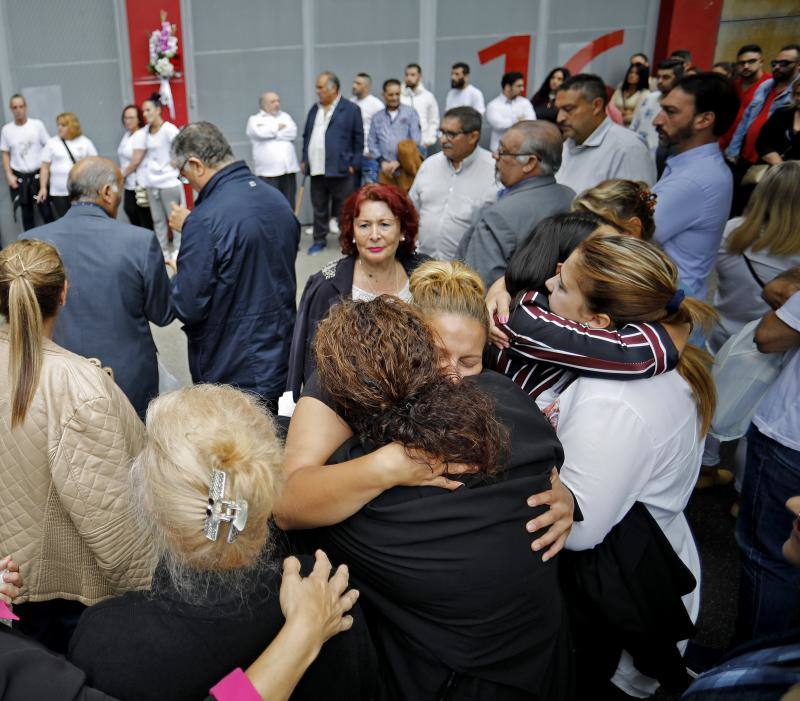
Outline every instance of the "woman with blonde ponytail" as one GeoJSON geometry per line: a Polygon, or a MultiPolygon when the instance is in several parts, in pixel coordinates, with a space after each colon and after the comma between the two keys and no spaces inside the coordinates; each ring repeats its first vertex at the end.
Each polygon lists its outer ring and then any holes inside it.
{"type": "MultiPolygon", "coordinates": [[[[691,621],[698,616],[700,564],[697,550],[683,512],[698,477],[704,438],[714,412],[715,396],[708,355],[690,344],[681,354],[676,371],[632,383],[585,377],[575,380],[546,411],[566,452],[561,478],[574,493],[585,519],[574,525],[566,546],[568,550],[583,551],[597,547],[637,505],[643,505],[682,562],[693,575],[698,585],[679,592],[691,621]]],[[[709,325],[715,317],[711,308],[695,299],[686,298],[677,285],[677,268],[659,248],[629,236],[597,234],[583,241],[548,282],[550,310],[589,328],[614,330],[634,321],[709,325]]],[[[641,673],[633,663],[633,651],[623,652],[612,683],[630,695],[641,697],[654,693],[659,682],[641,673]]],[[[691,626],[687,619],[683,637],[688,637],[691,626]]]]}
{"type": "Polygon", "coordinates": [[[17,601],[21,628],[62,652],[82,609],[116,592],[147,585],[153,564],[152,549],[144,533],[132,526],[123,494],[131,461],[142,446],[144,428],[124,395],[100,366],[58,347],[51,339],[55,319],[68,294],[64,266],[54,246],[35,240],[23,240],[11,244],[0,252],[0,313],[7,322],[0,327],[0,425],[4,443],[0,455],[0,551],[12,553],[21,564],[26,589],[17,601]]]}

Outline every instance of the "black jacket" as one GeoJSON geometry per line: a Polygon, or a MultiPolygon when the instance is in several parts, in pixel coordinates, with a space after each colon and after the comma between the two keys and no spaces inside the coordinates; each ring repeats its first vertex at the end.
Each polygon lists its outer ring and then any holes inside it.
{"type": "Polygon", "coordinates": [[[612,677],[624,648],[632,657],[635,667],[642,673],[658,680],[667,691],[676,692],[686,690],[689,680],[676,643],[694,636],[695,628],[680,598],[696,588],[695,578],[676,553],[653,517],[644,505],[638,501],[598,546],[586,551],[565,551],[561,556],[560,567],[564,592],[570,613],[576,644],[579,675],[579,698],[589,698],[587,694],[612,677]]]}
{"type": "MultiPolygon", "coordinates": [[[[341,300],[349,298],[352,292],[353,274],[357,256],[351,255],[330,262],[309,278],[302,295],[291,341],[288,377],[286,389],[293,392],[295,402],[299,399],[304,383],[310,378],[315,366],[312,349],[317,323],[327,316],[330,307],[341,300]]],[[[421,263],[431,259],[427,255],[415,253],[410,256],[398,259],[409,277],[421,263]]]]}
{"type": "MultiPolygon", "coordinates": [[[[504,470],[493,478],[467,479],[468,485],[452,492],[438,488],[394,488],[381,495],[344,523],[306,535],[321,545],[334,561],[347,563],[367,616],[381,663],[381,699],[425,701],[480,699],[484,701],[555,701],[569,698],[573,680],[567,620],[559,589],[556,562],[543,562],[530,546],[533,537],[525,531],[525,523],[543,510],[527,507],[526,498],[549,487],[549,471],[563,461],[563,453],[556,435],[533,401],[508,379],[488,370],[473,380],[496,402],[495,416],[511,431],[510,450],[504,470]]],[[[349,460],[357,450],[339,457],[349,460]]]]}
{"type": "MultiPolygon", "coordinates": [[[[341,96],[325,131],[325,177],[341,177],[348,176],[350,167],[360,171],[362,154],[364,147],[364,134],[361,110],[356,104],[341,96]]],[[[302,159],[305,166],[305,173],[309,174],[309,164],[308,149],[319,105],[315,104],[309,109],[303,132],[302,159]]]]}
{"type": "MultiPolygon", "coordinates": [[[[154,578],[155,595],[140,591],[109,599],[87,609],[82,616],[70,644],[70,660],[86,672],[88,684],[124,701],[194,701],[207,697],[209,689],[234,668],[249,666],[275,637],[284,622],[279,603],[280,576],[277,564],[261,572],[250,575],[242,597],[224,588],[210,588],[203,604],[186,604],[171,586],[163,570],[157,569],[154,578]]],[[[337,699],[343,701],[370,700],[375,682],[374,654],[360,609],[353,609],[354,625],[351,630],[333,637],[323,647],[320,655],[303,677],[292,698],[296,700],[337,699]]],[[[308,574],[312,566],[311,558],[301,558],[304,576],[308,574]]]]}
{"type": "Polygon", "coordinates": [[[173,278],[172,301],[176,316],[183,322],[188,339],[189,364],[193,381],[230,384],[268,399],[276,398],[282,394],[286,381],[289,341],[295,317],[296,278],[295,261],[299,239],[299,224],[285,198],[279,191],[259,180],[242,161],[227,166],[214,175],[202,190],[193,211],[185,221],[177,275],[173,278]]]}

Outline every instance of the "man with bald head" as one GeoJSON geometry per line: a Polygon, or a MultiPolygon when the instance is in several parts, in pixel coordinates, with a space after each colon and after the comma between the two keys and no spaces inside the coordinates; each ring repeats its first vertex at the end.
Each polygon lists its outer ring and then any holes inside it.
{"type": "Polygon", "coordinates": [[[297,125],[289,114],[281,110],[280,96],[276,93],[269,91],[262,94],[259,103],[260,111],[248,118],[246,133],[252,144],[254,173],[265,182],[281,191],[294,209],[296,193],[296,174],[300,169],[293,142],[297,136],[297,125]]]}
{"type": "Polygon", "coordinates": [[[503,186],[496,202],[484,208],[470,231],[464,236],[459,247],[459,257],[478,272],[488,287],[504,274],[507,264],[514,252],[542,219],[568,210],[576,194],[573,190],[556,182],[555,175],[561,165],[562,151],[562,138],[558,127],[544,120],[517,122],[503,134],[493,154],[496,174],[503,186]]]}
{"type": "Polygon", "coordinates": [[[161,248],[153,231],[118,222],[116,218],[123,192],[122,175],[117,166],[107,158],[87,157],[73,166],[68,176],[68,190],[72,203],[67,213],[57,221],[28,231],[21,236],[50,242],[58,249],[65,266],[69,285],[68,298],[56,321],[54,339],[61,346],[82,356],[98,359],[104,367],[111,367],[116,382],[127,396],[139,415],[143,418],[149,400],[158,394],[158,373],[155,346],[148,322],[164,326],[172,321],[169,284],[161,248]]]}

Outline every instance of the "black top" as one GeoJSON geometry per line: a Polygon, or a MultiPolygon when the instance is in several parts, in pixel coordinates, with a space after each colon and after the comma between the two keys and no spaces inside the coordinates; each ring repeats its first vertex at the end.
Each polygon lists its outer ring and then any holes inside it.
{"type": "Polygon", "coordinates": [[[788,106],[776,110],[768,119],[762,128],[756,142],[756,149],[760,157],[772,152],[777,152],[785,160],[800,160],[800,132],[794,130],[794,123],[795,107],[788,106]]]}
{"type": "MultiPolygon", "coordinates": [[[[335,561],[348,563],[354,584],[358,586],[381,662],[381,699],[424,701],[442,698],[496,700],[567,699],[573,681],[568,631],[554,561],[544,563],[530,546],[533,537],[525,531],[526,522],[544,510],[527,507],[528,496],[549,488],[549,471],[563,461],[563,450],[554,432],[533,401],[508,379],[490,370],[471,380],[496,401],[496,417],[510,429],[510,448],[504,471],[493,477],[478,476],[465,480],[466,486],[453,491],[429,487],[389,489],[344,523],[309,534],[335,561]]],[[[328,398],[311,381],[305,393],[324,401],[328,398]]],[[[353,448],[339,459],[352,458],[358,451],[353,448]]]]}
{"type": "MultiPolygon", "coordinates": [[[[290,349],[288,377],[286,389],[293,392],[295,401],[298,400],[304,384],[312,375],[315,365],[312,349],[318,323],[327,316],[332,305],[351,296],[354,269],[357,256],[351,255],[328,263],[320,271],[309,277],[301,298],[290,349]]],[[[413,253],[411,256],[397,257],[409,277],[420,264],[431,259],[423,254],[413,253]]]]}
{"type": "MultiPolygon", "coordinates": [[[[86,672],[88,684],[124,701],[166,701],[195,700],[205,698],[210,688],[237,666],[247,668],[274,639],[284,622],[279,603],[280,575],[276,565],[252,577],[245,599],[227,590],[211,589],[203,605],[191,605],[182,601],[162,569],[156,569],[152,595],[148,592],[130,592],[92,606],[83,614],[70,645],[70,659],[86,672]]],[[[339,699],[346,701],[371,698],[375,682],[375,659],[362,614],[357,606],[353,611],[354,625],[351,630],[335,636],[324,645],[319,656],[306,673],[294,693],[292,699],[339,699]]],[[[304,574],[308,574],[312,566],[311,558],[301,558],[304,574]]]]}

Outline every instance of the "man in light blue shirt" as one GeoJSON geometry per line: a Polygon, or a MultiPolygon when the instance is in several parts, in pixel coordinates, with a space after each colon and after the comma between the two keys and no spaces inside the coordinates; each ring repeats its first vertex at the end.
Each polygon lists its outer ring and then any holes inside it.
{"type": "Polygon", "coordinates": [[[686,292],[703,300],[707,295],[707,279],[714,266],[719,243],[730,211],[733,189],[732,176],[719,148],[718,140],[730,127],[738,111],[739,99],[730,81],[716,74],[702,73],[682,78],[662,101],[662,111],[653,119],[662,144],[673,148],[673,154],[667,161],[664,173],[653,189],[657,196],[655,213],[656,231],[654,237],[677,266],[681,282],[686,292]]]}
{"type": "Polygon", "coordinates": [[[419,116],[415,109],[400,103],[401,84],[397,79],[387,79],[383,86],[383,97],[386,108],[373,115],[368,138],[368,151],[379,163],[379,182],[399,185],[408,191],[422,160],[419,149],[422,144],[421,130],[419,116]]]}
{"type": "MultiPolygon", "coordinates": [[[[795,291],[783,305],[765,315],[755,332],[755,340],[761,352],[785,354],[782,370],[757,407],[748,436],[746,466],[741,495],[740,513],[736,528],[736,539],[742,555],[737,631],[739,639],[747,639],[785,632],[792,624],[797,604],[797,593],[800,586],[800,570],[788,564],[782,557],[783,543],[797,515],[787,512],[783,505],[789,498],[800,494],[800,291],[795,291]]],[[[777,281],[773,281],[765,287],[765,297],[777,281]]],[[[800,272],[796,269],[782,277],[800,272]]]]}

